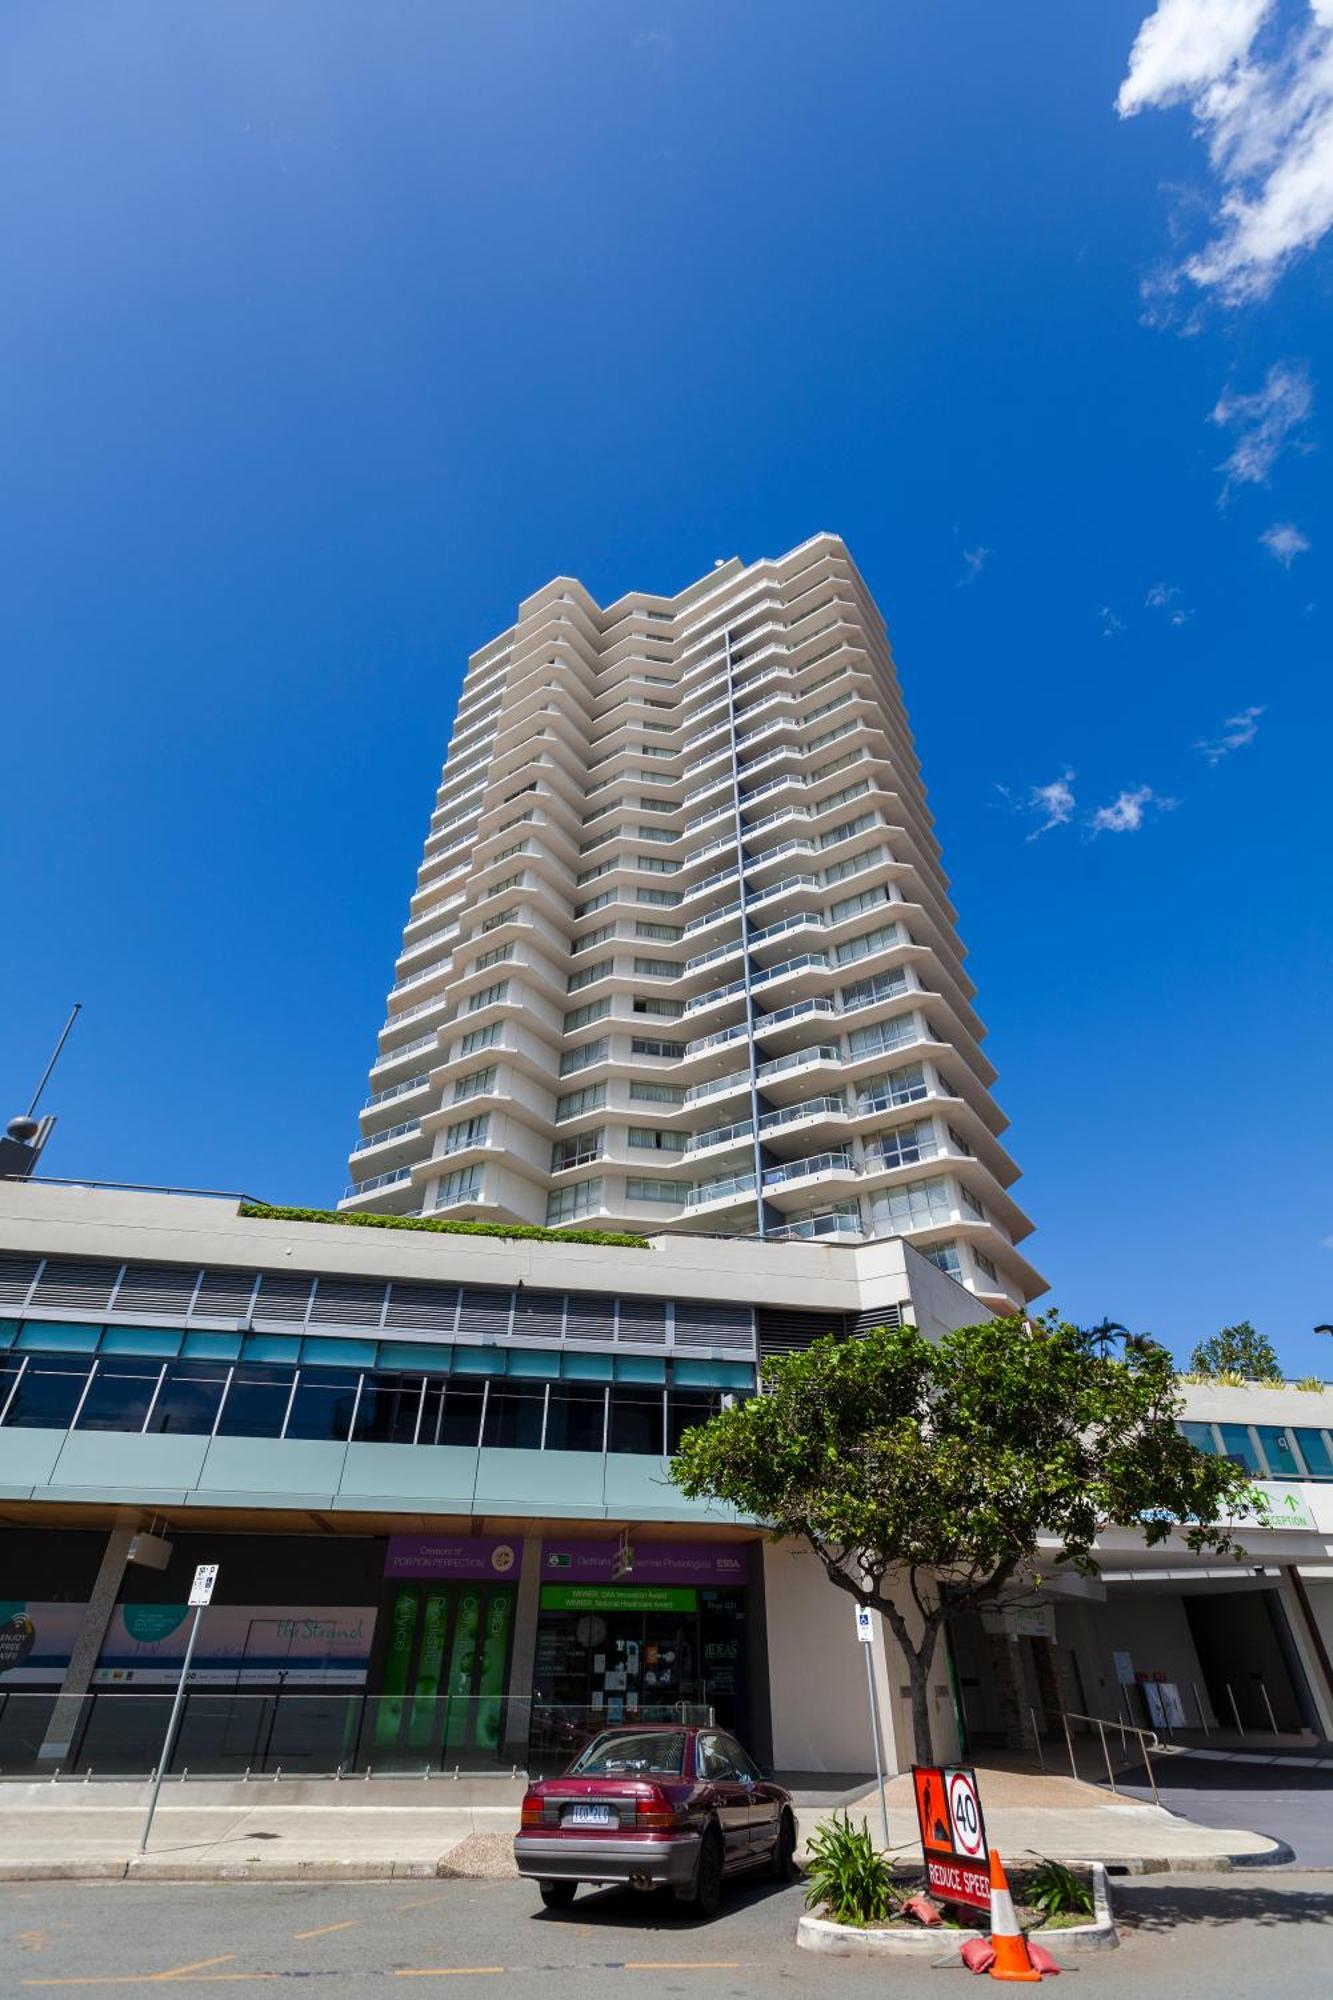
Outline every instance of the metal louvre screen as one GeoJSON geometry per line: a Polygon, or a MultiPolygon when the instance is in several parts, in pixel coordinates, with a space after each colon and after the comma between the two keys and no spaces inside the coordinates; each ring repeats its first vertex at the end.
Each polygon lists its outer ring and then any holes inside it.
{"type": "Polygon", "coordinates": [[[0,1254],[0,1308],[13,1309],[23,1307],[40,1266],[40,1258],[0,1254]]]}
{"type": "Polygon", "coordinates": [[[572,1293],[567,1300],[566,1341],[571,1344],[590,1343],[609,1346],[615,1337],[616,1300],[612,1296],[572,1293]]]}
{"type": "Polygon", "coordinates": [[[388,1328],[450,1333],[454,1331],[457,1319],[459,1289],[456,1285],[440,1286],[394,1282],[391,1286],[384,1326],[388,1328]]]}
{"type": "Polygon", "coordinates": [[[68,1312],[95,1316],[105,1311],[115,1282],[121,1271],[120,1263],[64,1259],[48,1260],[30,1306],[41,1312],[68,1312]]]}
{"type": "Polygon", "coordinates": [[[187,1313],[199,1275],[196,1269],[131,1264],[126,1266],[115,1300],[116,1315],[180,1319],[187,1313]]]}
{"type": "Polygon", "coordinates": [[[618,1341],[623,1344],[645,1345],[663,1348],[666,1342],[666,1324],[665,1303],[659,1300],[623,1299],[619,1303],[618,1341]]]}
{"type": "Polygon", "coordinates": [[[212,1319],[232,1322],[248,1319],[258,1274],[248,1272],[214,1271],[205,1270],[191,1310],[191,1319],[212,1319]]]}
{"type": "Polygon", "coordinates": [[[254,1309],[254,1320],[286,1324],[304,1324],[308,1307],[313,1280],[311,1275],[281,1274],[264,1274],[254,1309]]]}
{"type": "Polygon", "coordinates": [[[380,1324],[385,1302],[386,1285],[382,1282],[368,1283],[336,1278],[319,1278],[309,1315],[309,1324],[314,1325],[377,1328],[380,1324]]]}
{"type": "Polygon", "coordinates": [[[815,1340],[831,1334],[843,1339],[847,1331],[846,1315],[838,1312],[796,1311],[779,1308],[759,1307],[757,1313],[757,1333],[760,1356],[779,1355],[800,1351],[810,1346],[815,1340]]]}
{"type": "Polygon", "coordinates": [[[852,1337],[861,1338],[881,1327],[895,1328],[902,1325],[902,1311],[899,1304],[891,1304],[850,1316],[848,1330],[852,1337]]]}
{"type": "Polygon", "coordinates": [[[515,1295],[512,1332],[513,1337],[549,1345],[558,1343],[562,1337],[564,1313],[564,1295],[560,1293],[536,1291],[520,1288],[515,1295]]]}
{"type": "Polygon", "coordinates": [[[485,1341],[492,1341],[508,1336],[512,1296],[509,1290],[463,1287],[461,1295],[458,1331],[460,1336],[485,1341]]]}
{"type": "Polygon", "coordinates": [[[677,1350],[693,1348],[719,1349],[752,1357],[756,1351],[753,1308],[700,1301],[678,1301],[675,1307],[674,1345],[677,1350]]]}

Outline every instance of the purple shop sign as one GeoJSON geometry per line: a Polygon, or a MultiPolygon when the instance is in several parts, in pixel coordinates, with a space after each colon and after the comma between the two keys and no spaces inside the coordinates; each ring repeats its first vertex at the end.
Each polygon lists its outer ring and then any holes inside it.
{"type": "MultiPolygon", "coordinates": [[[[749,1576],[749,1550],[746,1544],[729,1544],[678,1542],[635,1542],[633,1570],[624,1580],[637,1584],[666,1584],[711,1586],[747,1584],[749,1576]]],[[[615,1541],[545,1540],[542,1547],[541,1572],[543,1580],[575,1583],[612,1582],[618,1545],[615,1541]]]]}
{"type": "Polygon", "coordinates": [[[393,1536],[389,1539],[384,1572],[387,1577],[428,1579],[447,1578],[516,1580],[522,1572],[524,1548],[522,1537],[393,1536]]]}

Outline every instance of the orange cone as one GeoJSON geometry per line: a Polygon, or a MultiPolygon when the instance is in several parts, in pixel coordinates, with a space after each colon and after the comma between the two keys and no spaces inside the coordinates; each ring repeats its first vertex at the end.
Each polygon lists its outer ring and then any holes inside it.
{"type": "Polygon", "coordinates": [[[988,1970],[991,1979],[1022,1982],[1040,1982],[1041,1974],[1032,1964],[1025,1938],[1019,1926],[1002,1861],[998,1852],[992,1848],[990,1856],[991,1902],[991,1942],[996,1955],[988,1970]]]}

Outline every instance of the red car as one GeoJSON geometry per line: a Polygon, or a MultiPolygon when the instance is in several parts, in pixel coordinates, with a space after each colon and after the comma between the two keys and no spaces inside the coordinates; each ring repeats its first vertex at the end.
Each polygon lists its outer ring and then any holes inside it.
{"type": "Polygon", "coordinates": [[[706,1917],[716,1913],[725,1875],[763,1867],[779,1880],[792,1877],[798,1828],[790,1792],[763,1775],[734,1737],[715,1727],[660,1725],[609,1729],[594,1738],[561,1776],[530,1784],[524,1799],[514,1851],[519,1874],[537,1880],[544,1905],[565,1908],[573,1899],[579,1883],[624,1883],[639,1890],[670,1886],[678,1899],[706,1917]]]}

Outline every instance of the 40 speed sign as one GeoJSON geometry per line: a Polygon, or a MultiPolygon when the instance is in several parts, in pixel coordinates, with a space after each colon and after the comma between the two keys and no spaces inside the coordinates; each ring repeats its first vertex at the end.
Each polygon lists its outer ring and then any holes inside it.
{"type": "Polygon", "coordinates": [[[990,1897],[988,1849],[975,1771],[968,1767],[912,1767],[919,1827],[930,1890],[941,1899],[988,1910],[990,1897]]]}

